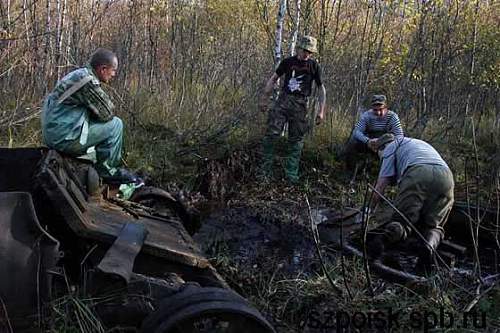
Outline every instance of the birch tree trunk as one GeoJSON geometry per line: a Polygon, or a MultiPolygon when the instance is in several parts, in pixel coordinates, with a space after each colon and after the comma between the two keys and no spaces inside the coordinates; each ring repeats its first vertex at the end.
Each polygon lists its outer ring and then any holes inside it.
{"type": "Polygon", "coordinates": [[[286,10],[287,4],[287,0],[280,0],[279,4],[279,8],[277,18],[277,22],[275,36],[275,46],[274,51],[275,65],[277,66],[281,60],[281,56],[282,50],[281,46],[282,42],[282,33],[286,10]]]}
{"type": "MultiPolygon", "coordinates": [[[[287,4],[287,0],[280,0],[279,4],[279,8],[277,18],[277,22],[275,36],[275,45],[274,52],[275,67],[276,69],[281,60],[281,56],[282,48],[281,50],[282,38],[282,33],[286,10],[287,4]]],[[[275,100],[278,98],[279,94],[278,88],[280,84],[280,80],[278,79],[274,88],[273,96],[275,100]]],[[[285,123],[282,131],[281,135],[284,136],[288,128],[288,123],[285,123]]]]}
{"type": "Polygon", "coordinates": [[[24,19],[24,23],[26,38],[27,48],[30,49],[31,49],[31,45],[30,41],[29,30],[28,15],[27,0],[23,0],[23,4],[22,7],[24,19]]]}
{"type": "Polygon", "coordinates": [[[44,72],[46,76],[45,77],[46,82],[51,76],[51,68],[50,70],[51,64],[51,32],[51,0],[47,0],[46,3],[46,15],[45,38],[45,45],[44,52],[45,56],[44,63],[44,72]]]}
{"type": "MultiPolygon", "coordinates": [[[[472,48],[470,58],[469,75],[468,82],[467,97],[465,105],[465,118],[469,116],[469,112],[471,96],[471,88],[475,71],[476,50],[477,38],[477,19],[475,19],[473,24],[472,41],[472,48]]],[[[477,18],[477,14],[479,9],[479,1],[476,1],[475,9],[474,13],[474,17],[477,18]]]]}
{"type": "Polygon", "coordinates": [[[6,14],[7,18],[6,29],[7,33],[10,33],[11,27],[11,13],[10,15],[11,7],[11,0],[7,0],[7,16],[6,14]]]}
{"type": "Polygon", "coordinates": [[[295,53],[296,42],[297,40],[300,22],[300,16],[301,0],[296,0],[296,9],[294,23],[294,27],[292,32],[290,36],[290,42],[289,53],[292,57],[295,53]]]}
{"type": "Polygon", "coordinates": [[[65,30],[64,28],[66,12],[66,0],[60,1],[62,0],[57,0],[57,4],[58,20],[57,24],[56,43],[56,56],[55,63],[57,67],[57,80],[61,79],[61,60],[62,54],[63,38],[65,30]]]}

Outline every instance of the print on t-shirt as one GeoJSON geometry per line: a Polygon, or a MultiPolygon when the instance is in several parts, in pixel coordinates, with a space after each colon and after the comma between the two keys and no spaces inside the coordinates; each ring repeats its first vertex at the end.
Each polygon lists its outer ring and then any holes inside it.
{"type": "Polygon", "coordinates": [[[301,91],[302,77],[303,79],[304,74],[300,75],[297,77],[295,77],[295,70],[293,70],[292,73],[291,77],[288,84],[288,89],[289,87],[290,92],[301,91]]]}
{"type": "Polygon", "coordinates": [[[284,81],[283,88],[286,93],[303,96],[310,96],[312,81],[314,80],[318,86],[318,87],[322,85],[321,78],[321,71],[316,61],[312,59],[305,60],[300,60],[295,56],[284,59],[276,69],[276,73],[280,78],[283,74],[285,76],[284,81]]]}

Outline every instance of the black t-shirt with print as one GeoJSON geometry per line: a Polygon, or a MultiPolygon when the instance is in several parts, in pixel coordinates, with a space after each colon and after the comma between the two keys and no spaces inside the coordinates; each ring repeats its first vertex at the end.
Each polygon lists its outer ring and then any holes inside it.
{"type": "Polygon", "coordinates": [[[320,68],[317,62],[313,59],[303,60],[299,60],[295,55],[282,60],[276,70],[276,74],[281,77],[284,73],[285,75],[283,89],[286,93],[295,95],[308,96],[311,94],[312,81],[314,80],[318,87],[322,85],[320,68]]]}

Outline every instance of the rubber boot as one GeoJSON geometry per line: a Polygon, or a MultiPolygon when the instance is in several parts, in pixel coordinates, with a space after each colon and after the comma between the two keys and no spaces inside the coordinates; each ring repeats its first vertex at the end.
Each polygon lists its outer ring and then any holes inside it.
{"type": "Polygon", "coordinates": [[[367,251],[368,257],[372,260],[380,260],[382,257],[385,251],[385,246],[386,240],[383,234],[381,234],[373,237],[373,239],[367,243],[367,251]]]}
{"type": "Polygon", "coordinates": [[[265,136],[263,140],[263,146],[262,144],[263,154],[263,159],[261,168],[259,176],[263,180],[268,180],[272,177],[273,171],[274,151],[274,147],[275,139],[269,136],[265,136]]]}
{"type": "Polygon", "coordinates": [[[406,239],[407,235],[405,230],[401,223],[396,221],[393,221],[389,223],[384,227],[384,234],[386,238],[388,243],[394,244],[401,241],[406,239]]]}
{"type": "Polygon", "coordinates": [[[376,236],[367,244],[367,248],[369,257],[373,260],[380,260],[385,252],[385,248],[390,245],[398,243],[406,238],[406,232],[403,227],[399,222],[394,221],[387,224],[384,228],[382,233],[376,236]]]}
{"type": "Polygon", "coordinates": [[[430,229],[423,235],[426,241],[422,249],[419,254],[419,258],[416,266],[416,270],[420,273],[429,274],[432,272],[433,264],[435,261],[436,255],[436,251],[444,235],[442,229],[434,228],[430,229]]]}
{"type": "Polygon", "coordinates": [[[296,184],[299,179],[299,167],[301,154],[303,146],[303,141],[298,141],[300,142],[288,143],[288,154],[285,167],[285,173],[288,181],[292,184],[296,184]]]}

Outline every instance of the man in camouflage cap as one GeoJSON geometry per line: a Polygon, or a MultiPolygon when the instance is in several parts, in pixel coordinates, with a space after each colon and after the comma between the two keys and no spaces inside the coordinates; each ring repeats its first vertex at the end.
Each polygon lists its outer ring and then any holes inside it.
{"type": "Polygon", "coordinates": [[[73,156],[79,156],[87,153],[88,148],[95,147],[96,155],[96,169],[105,182],[112,183],[127,183],[136,181],[135,177],[125,169],[118,168],[121,162],[123,125],[121,119],[114,115],[114,106],[108,94],[102,89],[101,82],[108,83],[116,74],[118,63],[117,57],[112,51],[100,48],[93,53],[87,66],[75,70],[66,75],[58,82],[53,90],[45,99],[42,111],[42,129],[43,141],[48,147],[73,156]]]}
{"type": "Polygon", "coordinates": [[[284,75],[283,85],[279,97],[274,106],[269,112],[266,134],[263,141],[263,158],[262,173],[266,178],[271,176],[274,156],[274,148],[275,142],[280,135],[286,122],[288,122],[288,149],[285,170],[287,179],[292,183],[296,183],[299,178],[299,168],[300,158],[304,142],[304,137],[308,130],[307,113],[307,104],[312,88],[312,82],[315,82],[319,90],[319,110],[316,121],[318,124],[324,119],[325,113],[326,90],[322,82],[320,65],[310,56],[317,51],[317,40],[310,36],[303,36],[297,45],[297,54],[281,61],[276,70],[267,82],[260,100],[259,105],[263,112],[267,112],[269,98],[278,79],[284,75]]]}
{"type": "MultiPolygon", "coordinates": [[[[435,149],[429,144],[421,140],[406,137],[393,139],[390,134],[386,134],[377,139],[374,145],[378,150],[382,163],[376,185],[376,191],[382,195],[389,184],[398,184],[398,191],[394,203],[396,208],[405,215],[406,219],[397,212],[393,212],[391,220],[384,228],[383,233],[375,237],[369,244],[370,255],[375,258],[380,257],[386,247],[403,241],[417,229],[426,239],[419,254],[421,267],[428,267],[433,260],[435,250],[444,236],[443,228],[454,200],[454,187],[453,174],[446,163],[435,149]]],[[[374,208],[380,200],[379,196],[375,195],[372,203],[374,208]]]]}
{"type": "Polygon", "coordinates": [[[386,95],[377,94],[372,96],[369,110],[364,112],[354,127],[352,135],[342,151],[340,157],[346,161],[349,169],[354,167],[354,162],[358,159],[360,154],[372,153],[376,152],[376,139],[385,133],[390,133],[397,137],[402,137],[404,135],[398,115],[394,112],[388,109],[386,95]]]}

